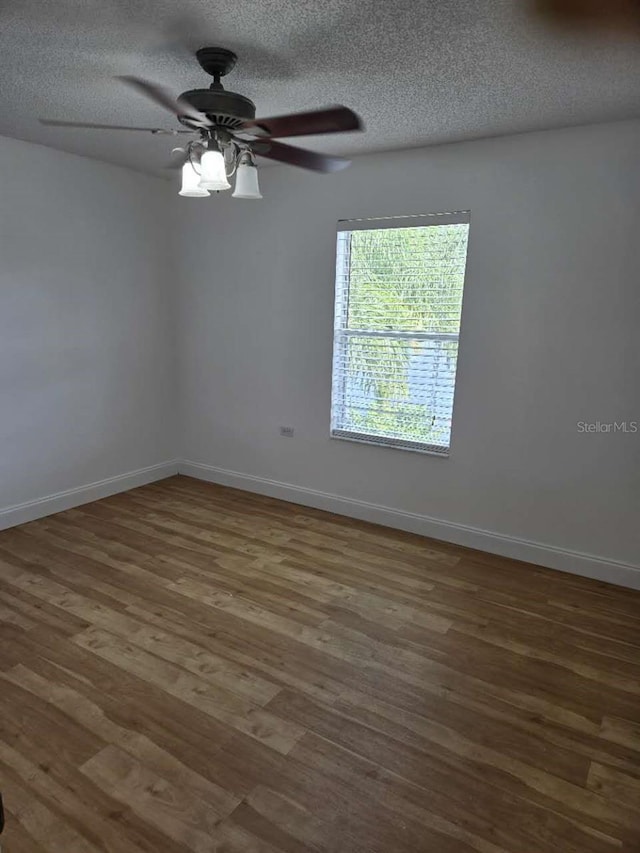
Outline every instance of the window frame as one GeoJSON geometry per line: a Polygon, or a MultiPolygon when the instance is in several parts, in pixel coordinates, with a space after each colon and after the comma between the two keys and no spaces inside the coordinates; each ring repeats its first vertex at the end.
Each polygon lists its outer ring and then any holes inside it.
{"type": "MultiPolygon", "coordinates": [[[[453,400],[451,412],[451,430],[448,446],[444,446],[408,439],[381,436],[339,428],[336,424],[337,407],[334,402],[336,395],[336,365],[343,362],[349,337],[394,338],[401,340],[421,340],[460,341],[464,295],[467,282],[468,252],[471,218],[470,209],[451,212],[348,219],[339,220],[337,226],[334,299],[334,325],[331,378],[331,407],[330,438],[381,447],[387,447],[446,458],[450,456],[453,430],[453,417],[455,406],[459,352],[456,353],[456,368],[453,381],[453,400]],[[346,328],[349,310],[350,290],[350,235],[347,249],[341,248],[341,242],[346,244],[345,236],[359,230],[375,230],[440,226],[449,224],[468,225],[459,327],[457,333],[382,331],[350,330],[346,328]],[[342,315],[338,311],[338,294],[339,282],[346,277],[349,282],[346,298],[342,298],[342,315]]],[[[343,401],[340,411],[345,410],[346,378],[344,374],[338,381],[337,396],[342,396],[343,401]]]]}

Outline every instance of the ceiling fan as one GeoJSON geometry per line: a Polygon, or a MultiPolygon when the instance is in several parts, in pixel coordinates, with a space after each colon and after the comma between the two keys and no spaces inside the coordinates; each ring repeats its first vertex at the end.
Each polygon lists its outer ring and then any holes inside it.
{"type": "Polygon", "coordinates": [[[341,157],[331,156],[279,142],[279,138],[363,130],[361,120],[353,111],[343,106],[334,106],[323,109],[268,118],[255,118],[256,106],[248,97],[224,89],[220,79],[233,69],[237,60],[235,52],[219,47],[204,47],[195,52],[196,58],[203,70],[214,78],[209,88],[190,90],[175,98],[161,86],[137,77],[123,76],[116,78],[172,113],[183,127],[179,129],[136,127],[40,119],[43,125],[59,127],[138,131],[161,135],[189,134],[195,137],[184,146],[173,150],[172,168],[182,168],[181,196],[206,197],[210,192],[230,189],[229,178],[236,174],[235,198],[260,198],[255,155],[322,173],[335,172],[348,166],[350,161],[341,157]]]}

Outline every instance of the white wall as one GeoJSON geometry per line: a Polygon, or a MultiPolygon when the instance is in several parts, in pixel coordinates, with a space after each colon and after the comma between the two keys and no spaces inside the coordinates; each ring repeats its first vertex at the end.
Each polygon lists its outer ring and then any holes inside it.
{"type": "MultiPolygon", "coordinates": [[[[172,460],[177,449],[174,408],[175,374],[174,283],[170,274],[166,211],[167,185],[159,180],[30,144],[0,137],[0,514],[9,507],[172,460]]],[[[29,514],[6,512],[6,523],[23,520],[29,514]]]]}
{"type": "Polygon", "coordinates": [[[191,461],[181,470],[556,566],[638,585],[640,576],[618,565],[640,563],[640,434],[580,434],[578,421],[640,421],[640,239],[640,122],[631,122],[357,158],[349,171],[326,178],[280,167],[262,170],[264,201],[177,199],[174,186],[125,170],[13,140],[0,140],[0,527],[100,494],[86,485],[109,479],[102,493],[170,472],[175,456],[191,461]],[[473,210],[451,457],[446,459],[329,440],[329,419],[335,223],[340,218],[469,209],[473,210]],[[6,509],[68,490],[75,495],[25,511],[6,509]],[[278,436],[280,423],[296,427],[294,440],[278,436]]]}
{"type": "MultiPolygon", "coordinates": [[[[399,525],[588,573],[586,554],[595,556],[599,573],[609,560],[638,565],[640,556],[640,434],[579,434],[578,421],[640,421],[640,121],[360,157],[345,173],[324,177],[284,168],[261,170],[264,201],[234,201],[225,194],[210,200],[174,199],[173,214],[181,245],[181,377],[185,422],[183,456],[194,462],[251,476],[249,480],[188,465],[188,472],[321,505],[332,505],[322,496],[282,489],[254,478],[273,480],[448,522],[452,527],[394,517],[399,525]],[[335,225],[339,218],[436,212],[470,208],[472,218],[451,456],[446,459],[328,439],[329,425],[335,225]],[[484,542],[466,534],[468,526],[500,535],[484,542]],[[279,424],[294,425],[295,439],[280,438],[279,424]],[[510,537],[546,546],[541,550],[510,544],[510,537]]],[[[385,516],[343,502],[338,509],[384,520],[385,516]]],[[[612,563],[609,578],[620,580],[612,563]]]]}

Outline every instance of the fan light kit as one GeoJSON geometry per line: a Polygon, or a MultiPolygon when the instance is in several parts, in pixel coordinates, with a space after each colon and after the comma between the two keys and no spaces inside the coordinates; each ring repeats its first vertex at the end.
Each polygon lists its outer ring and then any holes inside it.
{"type": "Polygon", "coordinates": [[[190,143],[186,149],[174,149],[173,153],[187,157],[182,167],[182,183],[179,195],[189,197],[208,197],[211,192],[218,192],[230,189],[229,179],[235,175],[236,182],[233,198],[258,199],[262,198],[259,188],[257,169],[252,151],[233,141],[223,132],[219,132],[220,143],[217,138],[190,143]]]}
{"type": "Polygon", "coordinates": [[[209,88],[190,90],[175,98],[161,86],[137,77],[123,76],[117,78],[175,115],[183,128],[177,129],[118,126],[40,119],[42,124],[57,127],[139,131],[160,135],[190,134],[195,137],[183,147],[174,149],[171,167],[181,169],[182,179],[179,195],[192,198],[202,198],[231,188],[229,179],[235,177],[234,199],[261,199],[255,155],[318,172],[329,173],[345,168],[351,162],[343,158],[326,155],[275,141],[281,138],[362,130],[362,122],[353,111],[343,106],[335,106],[313,111],[256,120],[254,103],[243,95],[225,90],[220,81],[237,63],[236,53],[221,47],[206,47],[196,51],[196,58],[203,70],[214,78],[209,88]]]}

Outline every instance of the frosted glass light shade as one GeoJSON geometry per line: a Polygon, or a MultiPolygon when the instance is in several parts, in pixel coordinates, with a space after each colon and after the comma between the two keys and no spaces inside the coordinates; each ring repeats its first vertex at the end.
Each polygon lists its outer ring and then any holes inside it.
{"type": "Polygon", "coordinates": [[[257,168],[253,165],[241,163],[237,169],[235,187],[232,198],[253,199],[261,199],[262,197],[259,189],[257,168]]]}
{"type": "Polygon", "coordinates": [[[195,170],[189,159],[182,167],[182,184],[178,195],[186,197],[209,197],[209,192],[205,189],[199,186],[200,176],[195,170]]]}
{"type": "Polygon", "coordinates": [[[200,188],[207,190],[219,191],[230,189],[230,185],[227,179],[224,160],[222,153],[216,150],[207,150],[202,155],[200,164],[201,170],[201,175],[199,183],[200,188]]]}

